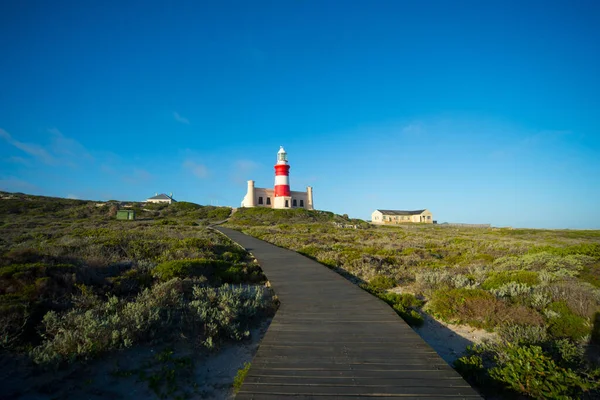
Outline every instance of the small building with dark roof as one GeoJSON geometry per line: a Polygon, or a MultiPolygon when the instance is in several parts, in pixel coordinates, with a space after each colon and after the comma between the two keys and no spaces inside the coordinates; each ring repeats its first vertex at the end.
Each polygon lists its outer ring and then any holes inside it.
{"type": "Polygon", "coordinates": [[[385,210],[377,209],[372,214],[371,222],[374,224],[382,224],[380,225],[411,223],[433,223],[433,217],[431,212],[425,209],[411,211],[405,210],[385,210]]]}
{"type": "Polygon", "coordinates": [[[173,198],[173,196],[171,192],[170,195],[163,194],[165,193],[160,194],[156,193],[156,195],[145,200],[149,203],[165,203],[170,204],[177,201],[173,198]]]}

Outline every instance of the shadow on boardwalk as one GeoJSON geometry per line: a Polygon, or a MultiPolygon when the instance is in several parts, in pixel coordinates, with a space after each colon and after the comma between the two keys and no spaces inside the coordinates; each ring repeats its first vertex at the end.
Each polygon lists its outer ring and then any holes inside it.
{"type": "Polygon", "coordinates": [[[289,250],[283,249],[227,228],[215,227],[248,250],[256,257],[281,303],[280,307],[260,346],[237,399],[278,399],[290,397],[315,399],[372,398],[384,399],[389,398],[479,398],[478,394],[386,304],[349,282],[343,277],[316,262],[289,250]]]}

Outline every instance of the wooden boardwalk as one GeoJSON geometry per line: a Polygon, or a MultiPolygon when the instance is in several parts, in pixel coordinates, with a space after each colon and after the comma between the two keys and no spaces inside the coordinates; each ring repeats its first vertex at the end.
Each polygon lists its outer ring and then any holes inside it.
{"type": "Polygon", "coordinates": [[[290,250],[283,249],[227,228],[217,227],[217,229],[245,248],[257,258],[281,304],[261,344],[241,389],[235,399],[279,399],[291,397],[309,399],[351,399],[362,398],[395,399],[401,398],[438,399],[480,398],[476,391],[467,383],[386,304],[349,282],[337,273],[314,261],[290,250]]]}

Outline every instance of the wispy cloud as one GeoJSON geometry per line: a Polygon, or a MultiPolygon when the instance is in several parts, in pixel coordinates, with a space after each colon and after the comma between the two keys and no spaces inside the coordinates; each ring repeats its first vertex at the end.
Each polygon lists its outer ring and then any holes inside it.
{"type": "Polygon", "coordinates": [[[524,147],[536,147],[536,146],[553,142],[559,139],[572,134],[572,132],[567,130],[544,130],[523,138],[520,144],[524,147]]]}
{"type": "Polygon", "coordinates": [[[56,159],[45,149],[41,146],[36,144],[29,143],[25,143],[17,140],[11,136],[8,132],[0,128],[0,136],[7,142],[18,149],[35,158],[47,164],[52,165],[56,164],[56,159]]]}
{"type": "Polygon", "coordinates": [[[187,160],[183,163],[183,167],[195,176],[201,179],[207,178],[209,176],[209,172],[208,168],[204,165],[191,160],[187,160]]]}
{"type": "Polygon", "coordinates": [[[30,161],[24,158],[16,156],[12,156],[4,159],[5,162],[13,164],[19,164],[27,166],[29,166],[31,165],[30,161]]]}
{"type": "Polygon", "coordinates": [[[127,183],[133,184],[137,184],[144,183],[151,181],[154,177],[150,172],[144,169],[138,168],[134,168],[132,172],[128,174],[122,175],[122,180],[127,183]]]}
{"type": "Polygon", "coordinates": [[[573,132],[568,130],[545,130],[525,135],[519,140],[517,140],[512,144],[503,148],[494,150],[490,154],[490,159],[498,161],[506,161],[515,159],[517,157],[521,157],[525,154],[541,150],[545,146],[557,146],[558,142],[565,137],[573,134],[573,132]]]}
{"type": "Polygon", "coordinates": [[[68,199],[72,199],[79,200],[80,198],[80,197],[74,194],[69,194],[65,197],[68,199]]]}
{"type": "Polygon", "coordinates": [[[84,146],[77,141],[64,135],[56,128],[52,128],[48,130],[52,137],[52,142],[50,148],[55,155],[63,157],[71,163],[76,159],[80,159],[93,160],[93,158],[84,146]]]}
{"type": "Polygon", "coordinates": [[[404,135],[419,136],[425,133],[424,125],[420,122],[415,122],[407,125],[402,128],[402,132],[404,135]]]}
{"type": "Polygon", "coordinates": [[[190,121],[186,118],[182,116],[177,112],[174,112],[173,115],[175,120],[181,123],[189,125],[190,123],[190,121]]]}
{"type": "MultiPolygon", "coordinates": [[[[0,129],[0,137],[8,143],[33,158],[47,165],[67,165],[76,168],[79,161],[93,161],[93,158],[84,146],[77,141],[64,135],[57,128],[52,128],[47,131],[50,135],[50,144],[46,146],[33,143],[26,143],[18,140],[9,133],[3,129],[0,129]]],[[[30,161],[22,157],[15,156],[5,161],[26,165],[30,165],[30,161]]]]}
{"type": "Polygon", "coordinates": [[[237,184],[244,184],[247,180],[251,179],[250,174],[258,168],[259,164],[251,160],[240,159],[242,160],[237,160],[234,164],[233,171],[231,177],[232,181],[237,184]]]}
{"type": "Polygon", "coordinates": [[[32,192],[41,192],[40,188],[35,185],[21,179],[11,176],[6,178],[0,179],[0,190],[4,191],[13,192],[18,192],[22,191],[31,193],[32,192]]]}

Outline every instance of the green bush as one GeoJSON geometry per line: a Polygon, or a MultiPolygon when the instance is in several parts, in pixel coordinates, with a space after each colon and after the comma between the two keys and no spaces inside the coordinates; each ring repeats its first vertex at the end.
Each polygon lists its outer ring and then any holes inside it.
{"type": "Polygon", "coordinates": [[[521,305],[511,304],[496,297],[487,291],[479,289],[453,289],[449,290],[439,290],[433,293],[428,304],[429,310],[436,316],[446,321],[456,323],[465,323],[476,327],[490,330],[497,326],[511,323],[518,324],[541,325],[543,320],[537,311],[521,305]]]}
{"type": "Polygon", "coordinates": [[[423,325],[424,321],[423,317],[416,311],[412,309],[409,309],[398,303],[393,305],[393,308],[400,317],[411,326],[415,327],[419,327],[423,325]]]}
{"type": "Polygon", "coordinates": [[[209,348],[215,346],[218,340],[226,338],[240,340],[250,335],[248,328],[252,318],[269,308],[270,302],[264,287],[238,287],[226,285],[219,288],[205,287],[193,287],[193,299],[190,303],[189,308],[194,318],[201,322],[204,344],[209,348]]]}
{"type": "Polygon", "coordinates": [[[506,343],[510,343],[516,345],[539,344],[544,343],[547,338],[547,332],[545,326],[517,325],[509,325],[500,326],[497,331],[501,339],[506,343]]]}
{"type": "Polygon", "coordinates": [[[530,286],[534,286],[539,284],[538,273],[533,271],[502,271],[493,273],[482,283],[482,288],[487,290],[496,289],[513,282],[523,284],[530,286]]]}
{"type": "Polygon", "coordinates": [[[192,300],[187,302],[185,292],[186,282],[179,279],[173,279],[167,282],[158,284],[150,289],[146,289],[130,301],[112,296],[105,301],[98,297],[86,292],[75,298],[75,307],[62,315],[51,311],[45,315],[43,321],[44,329],[43,342],[29,353],[37,364],[58,364],[79,359],[88,359],[106,351],[129,347],[135,343],[155,338],[164,338],[182,331],[191,336],[199,336],[207,347],[211,348],[224,339],[239,340],[249,335],[248,328],[254,317],[271,308],[272,302],[264,287],[235,287],[227,285],[217,288],[194,286],[192,290],[192,300]]]}
{"type": "Polygon", "coordinates": [[[570,338],[574,340],[578,340],[592,332],[586,319],[579,316],[572,311],[565,302],[561,301],[562,302],[554,302],[549,305],[547,309],[557,314],[549,319],[549,332],[553,337],[560,338],[570,338]]]}
{"type": "Polygon", "coordinates": [[[482,384],[486,379],[486,373],[481,356],[474,354],[458,358],[453,364],[455,369],[464,377],[468,380],[473,381],[478,384],[482,384]]]}
{"type": "Polygon", "coordinates": [[[397,282],[393,278],[385,276],[386,275],[377,275],[369,281],[369,286],[370,286],[376,290],[387,290],[392,288],[396,286],[397,282]]]}
{"type": "Polygon", "coordinates": [[[362,284],[361,288],[378,297],[392,307],[400,317],[404,319],[409,325],[418,327],[422,325],[424,321],[422,316],[415,310],[423,305],[423,301],[417,299],[414,295],[407,293],[401,293],[403,294],[383,291],[378,288],[375,288],[369,285],[362,284]]]}
{"type": "Polygon", "coordinates": [[[490,377],[507,388],[522,394],[538,399],[554,399],[581,398],[583,394],[592,388],[593,384],[570,369],[563,368],[557,365],[551,357],[544,352],[540,346],[526,346],[520,347],[508,345],[500,358],[495,358],[498,365],[489,371],[490,377]]]}
{"type": "Polygon", "coordinates": [[[247,362],[245,362],[243,368],[239,369],[235,376],[233,384],[234,392],[235,393],[236,393],[240,390],[247,375],[251,366],[251,363],[247,362]]]}
{"type": "Polygon", "coordinates": [[[87,308],[75,308],[64,314],[59,314],[53,311],[47,313],[43,319],[44,330],[42,343],[31,351],[32,359],[39,364],[59,364],[65,362],[71,362],[77,359],[86,359],[109,350],[130,347],[134,342],[152,337],[172,328],[173,321],[170,317],[174,311],[183,308],[181,281],[172,280],[143,291],[131,303],[113,296],[104,301],[90,294],[83,294],[84,298],[75,299],[75,303],[86,304],[87,308]]]}
{"type": "Polygon", "coordinates": [[[576,255],[584,255],[600,259],[600,244],[596,243],[583,243],[579,244],[565,247],[541,246],[538,246],[531,249],[528,253],[534,253],[545,252],[561,256],[576,255]]]}
{"type": "Polygon", "coordinates": [[[224,270],[230,267],[231,263],[219,260],[199,259],[193,259],[189,260],[177,260],[169,261],[159,264],[153,271],[153,275],[163,281],[167,281],[176,278],[198,277],[203,276],[208,278],[212,277],[216,269],[220,269],[224,270]]]}

